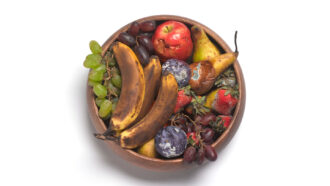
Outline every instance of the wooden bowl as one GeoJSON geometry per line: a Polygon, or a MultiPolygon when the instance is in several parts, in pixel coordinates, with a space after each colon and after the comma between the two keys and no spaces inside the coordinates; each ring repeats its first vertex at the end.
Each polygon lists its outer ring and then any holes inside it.
{"type": "MultiPolygon", "coordinates": [[[[166,160],[164,159],[151,158],[143,156],[132,150],[123,149],[119,145],[112,141],[103,141],[117,154],[124,159],[138,166],[153,170],[164,171],[176,170],[185,168],[192,167],[192,164],[184,164],[182,158],[166,160]]],[[[237,80],[239,87],[239,100],[235,109],[232,119],[231,123],[224,133],[211,145],[219,152],[228,143],[236,132],[239,126],[243,116],[245,105],[245,85],[243,75],[238,61],[235,61],[233,65],[236,75],[237,80]]],[[[169,15],[157,15],[153,16],[147,17],[137,20],[137,22],[141,22],[149,20],[155,20],[160,22],[168,20],[173,20],[183,22],[189,26],[196,25],[204,29],[213,43],[217,44],[222,52],[232,52],[228,45],[213,31],[207,27],[193,20],[186,18],[177,16],[169,15]]],[[[96,129],[97,133],[102,133],[106,131],[106,126],[103,121],[103,120],[98,117],[98,109],[95,103],[94,96],[92,88],[88,86],[87,91],[87,99],[89,110],[89,114],[93,124],[96,129]]],[[[130,23],[120,29],[111,36],[102,46],[103,50],[102,54],[103,56],[105,52],[115,40],[121,32],[127,31],[130,23]]],[[[221,157],[221,154],[217,155],[221,157]]]]}

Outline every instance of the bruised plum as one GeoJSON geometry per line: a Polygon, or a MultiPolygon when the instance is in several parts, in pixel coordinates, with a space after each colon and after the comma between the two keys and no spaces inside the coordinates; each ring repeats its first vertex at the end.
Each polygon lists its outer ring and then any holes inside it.
{"type": "Polygon", "coordinates": [[[189,66],[186,62],[180,60],[174,59],[168,59],[162,66],[162,70],[163,74],[166,70],[167,71],[173,74],[177,82],[179,87],[181,88],[187,85],[188,85],[189,81],[191,77],[191,70],[189,66]]]}
{"type": "Polygon", "coordinates": [[[164,128],[163,128],[159,131],[155,137],[155,141],[156,151],[162,156],[166,158],[170,158],[177,157],[183,154],[186,148],[187,143],[187,139],[186,134],[183,130],[178,127],[174,126],[168,126],[164,128]]]}

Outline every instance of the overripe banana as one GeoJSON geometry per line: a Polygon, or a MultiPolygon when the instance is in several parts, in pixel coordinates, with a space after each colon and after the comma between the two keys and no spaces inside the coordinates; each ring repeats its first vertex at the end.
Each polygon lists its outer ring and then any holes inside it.
{"type": "Polygon", "coordinates": [[[141,110],[138,116],[133,123],[137,123],[139,121],[147,114],[151,107],[157,95],[159,87],[162,69],[161,66],[159,59],[157,56],[151,56],[148,65],[144,67],[145,87],[145,94],[141,110]]]}
{"type": "Polygon", "coordinates": [[[173,75],[169,73],[162,74],[161,82],[157,97],[155,102],[151,109],[143,119],[130,128],[122,132],[119,137],[119,142],[122,148],[132,149],[142,145],[152,139],[166,122],[169,118],[173,112],[176,102],[178,91],[178,86],[176,81],[173,75]]]}
{"type": "Polygon", "coordinates": [[[121,92],[116,108],[113,113],[110,122],[109,130],[114,131],[120,131],[125,129],[131,126],[132,122],[136,119],[140,112],[142,107],[143,101],[145,94],[145,82],[143,69],[138,59],[133,51],[126,45],[120,42],[116,42],[113,46],[113,52],[120,69],[121,74],[122,78],[122,87],[121,92]]]}

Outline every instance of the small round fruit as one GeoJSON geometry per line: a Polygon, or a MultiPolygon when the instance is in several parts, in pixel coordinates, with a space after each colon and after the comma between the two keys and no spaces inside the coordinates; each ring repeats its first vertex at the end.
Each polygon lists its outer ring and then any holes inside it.
{"type": "Polygon", "coordinates": [[[93,81],[95,82],[99,82],[103,80],[104,73],[102,71],[98,71],[92,70],[89,74],[88,79],[93,81]]]}
{"type": "Polygon", "coordinates": [[[103,98],[100,98],[98,96],[95,100],[96,105],[99,107],[100,107],[103,101],[107,99],[103,98]]]}
{"type": "Polygon", "coordinates": [[[187,148],[184,153],[183,160],[185,162],[190,163],[194,161],[196,157],[196,148],[192,146],[191,146],[187,148]]]}
{"type": "Polygon", "coordinates": [[[163,74],[166,70],[167,71],[173,74],[180,88],[184,87],[184,86],[188,85],[191,75],[191,70],[189,66],[186,62],[180,60],[174,59],[168,59],[162,66],[162,72],[163,74]]]}
{"type": "Polygon", "coordinates": [[[191,70],[191,78],[189,82],[190,85],[192,90],[198,95],[201,95],[208,92],[212,87],[215,81],[216,77],[215,70],[210,62],[206,61],[202,61],[200,62],[191,64],[190,66],[191,70]]]}
{"type": "Polygon", "coordinates": [[[135,22],[131,23],[129,30],[128,28],[128,33],[133,36],[137,36],[139,34],[140,26],[139,28],[139,23],[135,22]]]}
{"type": "Polygon", "coordinates": [[[213,142],[213,138],[215,134],[215,132],[210,128],[206,128],[201,134],[201,136],[204,142],[208,144],[212,143],[213,142]]]}
{"type": "Polygon", "coordinates": [[[162,156],[166,158],[170,158],[177,157],[181,155],[182,155],[185,150],[187,143],[187,139],[186,134],[183,130],[178,127],[174,126],[168,126],[164,128],[163,128],[159,131],[155,137],[156,149],[157,152],[162,156]]]}
{"type": "Polygon", "coordinates": [[[145,36],[151,38],[152,38],[153,34],[154,33],[148,32],[144,33],[140,33],[139,36],[145,36]]]}
{"type": "Polygon", "coordinates": [[[131,35],[125,32],[123,32],[119,34],[118,39],[119,41],[129,46],[134,46],[136,42],[134,37],[131,35]]]}
{"type": "Polygon", "coordinates": [[[149,53],[153,53],[154,52],[154,48],[152,42],[150,38],[146,36],[139,36],[138,39],[139,44],[145,47],[149,53]]]}
{"type": "Polygon", "coordinates": [[[209,112],[211,113],[208,113],[201,117],[200,121],[199,122],[200,124],[205,126],[209,125],[211,121],[216,121],[216,117],[213,113],[209,112]]]}
{"type": "Polygon", "coordinates": [[[149,63],[149,58],[150,58],[149,54],[147,50],[144,46],[141,45],[137,46],[137,44],[134,48],[134,51],[137,57],[142,65],[145,66],[149,63]]]}
{"type": "Polygon", "coordinates": [[[199,148],[199,149],[196,155],[196,163],[200,165],[201,164],[202,164],[205,158],[205,148],[199,148]]]}
{"type": "Polygon", "coordinates": [[[115,87],[120,88],[121,88],[122,84],[122,80],[120,75],[116,74],[112,76],[111,81],[111,82],[115,87]]]}
{"type": "Polygon", "coordinates": [[[151,31],[155,30],[156,26],[156,22],[154,21],[145,21],[141,23],[140,24],[140,30],[143,32],[153,32],[151,31]]]}
{"type": "Polygon", "coordinates": [[[93,87],[93,91],[96,96],[100,98],[105,98],[107,95],[107,88],[104,86],[100,84],[95,84],[93,87]]]}
{"type": "Polygon", "coordinates": [[[102,58],[100,54],[90,54],[88,55],[87,55],[85,60],[83,64],[86,68],[90,68],[94,69],[98,67],[101,63],[102,58]]]}
{"type": "Polygon", "coordinates": [[[91,40],[89,44],[90,49],[93,54],[101,54],[102,52],[102,48],[99,44],[99,43],[94,40],[91,40]]]}
{"type": "Polygon", "coordinates": [[[205,155],[207,159],[211,161],[215,161],[217,158],[217,154],[214,148],[210,145],[206,145],[204,146],[205,150],[205,155]]]}
{"type": "Polygon", "coordinates": [[[99,111],[99,115],[101,118],[105,118],[109,116],[111,112],[112,108],[112,104],[111,101],[110,101],[107,99],[105,100],[101,103],[99,111]]]}

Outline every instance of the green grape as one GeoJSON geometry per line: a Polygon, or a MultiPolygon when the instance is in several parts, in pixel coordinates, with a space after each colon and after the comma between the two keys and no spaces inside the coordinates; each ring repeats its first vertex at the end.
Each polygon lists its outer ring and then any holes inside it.
{"type": "Polygon", "coordinates": [[[122,85],[121,76],[117,74],[115,74],[111,79],[112,84],[118,88],[121,88],[122,85]]]}
{"type": "Polygon", "coordinates": [[[120,93],[120,90],[111,83],[111,81],[109,81],[107,87],[109,91],[109,92],[113,92],[114,93],[117,95],[121,94],[120,93]]]}
{"type": "Polygon", "coordinates": [[[106,66],[103,64],[102,64],[93,70],[96,70],[94,71],[105,73],[106,71],[106,66]]]}
{"type": "Polygon", "coordinates": [[[114,57],[112,57],[111,59],[110,57],[109,65],[110,67],[114,67],[116,65],[116,61],[114,57]]]}
{"type": "Polygon", "coordinates": [[[112,98],[112,113],[114,111],[118,102],[118,98],[114,98],[113,100],[112,98]]]}
{"type": "Polygon", "coordinates": [[[96,96],[100,98],[105,98],[107,95],[107,91],[106,87],[100,84],[96,84],[93,86],[93,90],[96,96]]]}
{"type": "Polygon", "coordinates": [[[102,58],[100,54],[89,54],[88,56],[87,54],[85,61],[84,60],[84,65],[86,68],[90,68],[94,69],[98,67],[101,63],[102,58]]]}
{"type": "Polygon", "coordinates": [[[101,98],[97,97],[95,100],[96,105],[99,107],[101,107],[99,106],[103,103],[102,102],[106,100],[105,98],[101,98]]]}
{"type": "Polygon", "coordinates": [[[96,81],[102,81],[103,79],[104,73],[102,71],[98,71],[92,70],[89,74],[89,80],[96,81]]]}
{"type": "Polygon", "coordinates": [[[110,73],[113,75],[117,75],[121,73],[120,72],[118,68],[117,67],[113,67],[110,69],[110,73]]]}
{"type": "Polygon", "coordinates": [[[105,100],[101,103],[99,111],[99,115],[101,118],[105,118],[110,115],[112,109],[112,105],[111,101],[110,101],[106,99],[107,100],[105,100]]]}
{"type": "Polygon", "coordinates": [[[88,81],[88,85],[93,87],[95,84],[100,83],[102,82],[100,81],[94,81],[89,79],[88,81]]]}
{"type": "Polygon", "coordinates": [[[102,52],[102,47],[98,44],[99,43],[94,40],[91,40],[89,44],[90,49],[93,54],[101,54],[102,52]]]}

